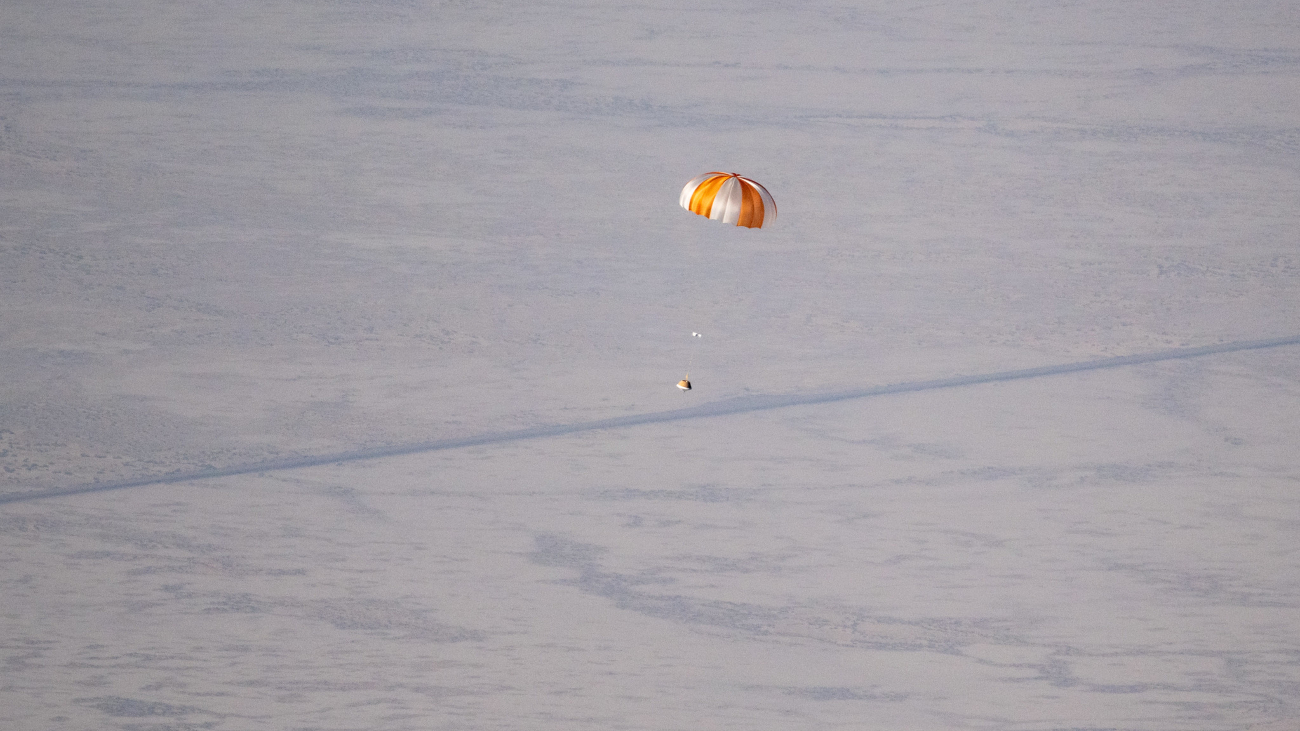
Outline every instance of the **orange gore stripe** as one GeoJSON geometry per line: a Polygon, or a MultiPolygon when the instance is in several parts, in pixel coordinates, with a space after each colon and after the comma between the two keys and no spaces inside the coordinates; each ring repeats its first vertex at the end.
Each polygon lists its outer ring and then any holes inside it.
{"type": "Polygon", "coordinates": [[[690,210],[695,213],[706,217],[710,215],[713,202],[718,191],[730,176],[722,175],[703,181],[693,193],[690,205],[690,210]]]}
{"type": "Polygon", "coordinates": [[[742,179],[740,183],[742,188],[742,205],[740,215],[737,222],[737,226],[752,227],[761,227],[763,216],[763,203],[761,197],[753,187],[742,179]]]}

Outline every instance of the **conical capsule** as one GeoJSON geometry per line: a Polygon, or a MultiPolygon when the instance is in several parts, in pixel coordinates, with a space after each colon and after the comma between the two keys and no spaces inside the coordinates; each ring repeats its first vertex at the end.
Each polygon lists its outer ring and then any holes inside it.
{"type": "Polygon", "coordinates": [[[686,379],[682,379],[682,380],[678,382],[677,387],[684,391],[689,391],[692,387],[690,381],[686,379]]]}

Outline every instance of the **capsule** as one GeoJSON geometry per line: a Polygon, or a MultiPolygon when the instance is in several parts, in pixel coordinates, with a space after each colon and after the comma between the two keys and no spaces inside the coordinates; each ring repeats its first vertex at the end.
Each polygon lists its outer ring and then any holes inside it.
{"type": "Polygon", "coordinates": [[[683,391],[689,391],[692,387],[690,381],[686,379],[682,379],[677,383],[677,387],[683,391]]]}

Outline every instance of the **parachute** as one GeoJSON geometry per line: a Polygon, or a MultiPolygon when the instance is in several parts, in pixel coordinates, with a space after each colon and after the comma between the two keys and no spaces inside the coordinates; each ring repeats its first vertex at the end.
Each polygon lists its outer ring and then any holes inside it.
{"type": "Polygon", "coordinates": [[[691,212],[724,222],[751,228],[759,228],[775,219],[777,215],[776,205],[770,193],[759,183],[734,173],[710,172],[692,179],[683,189],[680,198],[680,205],[691,212]]]}
{"type": "MultiPolygon", "coordinates": [[[[699,176],[689,181],[682,190],[679,200],[681,206],[687,210],[711,219],[750,228],[759,228],[777,218],[777,209],[773,198],[763,186],[755,181],[737,174],[713,171],[699,176]]],[[[689,378],[690,364],[688,363],[686,376],[676,384],[684,394],[693,388],[689,378]]],[[[701,338],[701,333],[691,332],[692,339],[701,338]]],[[[691,364],[695,356],[692,349],[691,364]]]]}

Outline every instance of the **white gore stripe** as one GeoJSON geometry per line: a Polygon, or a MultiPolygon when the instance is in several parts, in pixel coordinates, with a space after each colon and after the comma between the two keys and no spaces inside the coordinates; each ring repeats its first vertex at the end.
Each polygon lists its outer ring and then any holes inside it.
{"type": "Polygon", "coordinates": [[[688,210],[690,209],[690,205],[691,199],[698,186],[712,175],[706,174],[696,177],[686,184],[682,191],[679,201],[680,205],[688,210]]]}
{"type": "Polygon", "coordinates": [[[768,191],[760,184],[754,181],[748,179],[744,179],[748,183],[758,192],[763,202],[763,220],[764,226],[770,220],[775,220],[777,216],[777,210],[774,200],[768,191]]]}
{"type": "Polygon", "coordinates": [[[710,219],[719,220],[725,223],[735,223],[738,219],[743,199],[740,182],[733,177],[726,180],[717,193],[714,199],[710,219]]]}

